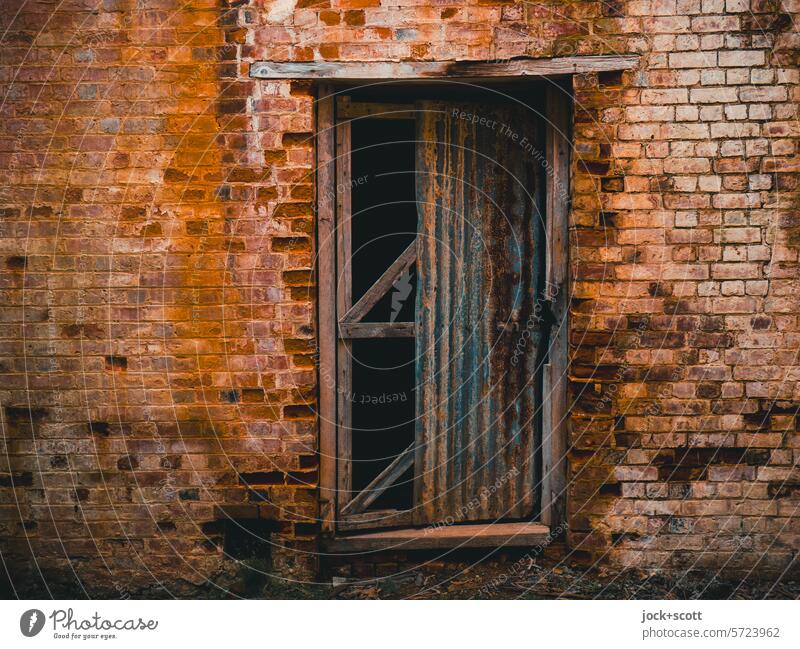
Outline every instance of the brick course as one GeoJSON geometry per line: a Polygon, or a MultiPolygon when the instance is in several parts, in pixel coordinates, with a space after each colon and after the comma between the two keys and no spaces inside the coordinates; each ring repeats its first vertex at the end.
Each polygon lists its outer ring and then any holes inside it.
{"type": "Polygon", "coordinates": [[[45,582],[125,594],[159,583],[236,586],[239,566],[225,557],[241,551],[236,525],[269,538],[270,570],[284,576],[313,574],[317,482],[313,298],[313,97],[308,83],[251,81],[246,72],[252,60],[441,60],[630,53],[643,56],[637,71],[576,76],[572,222],[571,431],[568,558],[654,568],[781,572],[797,551],[800,441],[798,249],[799,93],[797,0],[618,0],[520,3],[508,0],[423,4],[401,0],[202,0],[76,0],[30,4],[15,0],[3,14],[0,233],[3,249],[0,393],[4,434],[0,456],[0,533],[4,553],[21,574],[46,576],[45,582]]]}

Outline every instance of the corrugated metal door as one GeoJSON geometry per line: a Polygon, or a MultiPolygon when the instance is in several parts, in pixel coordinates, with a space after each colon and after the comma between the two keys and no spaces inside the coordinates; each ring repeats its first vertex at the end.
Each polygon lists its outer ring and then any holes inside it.
{"type": "Polygon", "coordinates": [[[419,214],[417,316],[415,522],[422,523],[531,518],[538,508],[536,457],[541,438],[537,423],[537,367],[542,331],[541,296],[544,265],[539,190],[543,173],[538,119],[526,108],[513,105],[469,105],[446,102],[421,102],[417,116],[416,196],[419,214]]]}

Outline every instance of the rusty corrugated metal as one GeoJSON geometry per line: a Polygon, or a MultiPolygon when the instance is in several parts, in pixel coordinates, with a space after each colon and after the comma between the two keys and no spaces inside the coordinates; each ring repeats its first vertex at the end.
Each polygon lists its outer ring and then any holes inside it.
{"type": "Polygon", "coordinates": [[[417,196],[419,214],[417,316],[417,398],[416,519],[418,523],[526,518],[532,515],[537,504],[535,452],[539,437],[534,428],[537,395],[535,370],[541,331],[534,310],[541,287],[543,260],[539,253],[542,227],[537,199],[537,168],[542,168],[524,142],[538,142],[535,121],[525,109],[509,106],[468,105],[443,102],[424,102],[418,115],[417,196]]]}

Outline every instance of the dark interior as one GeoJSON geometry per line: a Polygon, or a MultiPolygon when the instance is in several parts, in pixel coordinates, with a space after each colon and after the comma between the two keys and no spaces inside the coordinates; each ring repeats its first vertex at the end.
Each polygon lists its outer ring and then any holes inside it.
{"type": "MultiPolygon", "coordinates": [[[[413,121],[366,118],[352,121],[352,281],[353,301],[357,301],[416,237],[417,219],[414,189],[414,150],[415,126],[413,121]]],[[[353,389],[349,400],[352,405],[352,484],[355,492],[361,491],[414,440],[414,339],[406,338],[353,340],[353,389]]],[[[415,274],[413,270],[395,282],[394,286],[361,321],[367,322],[409,322],[414,320],[415,274]]],[[[412,506],[412,469],[373,503],[370,509],[406,509],[412,506]]]]}
{"type": "MultiPolygon", "coordinates": [[[[410,445],[414,438],[414,340],[410,338],[353,340],[353,393],[351,397],[353,411],[352,452],[353,465],[352,482],[355,491],[360,491],[401,452],[410,445]]],[[[412,507],[412,470],[384,492],[372,505],[372,509],[396,508],[403,509],[412,507]]]]}
{"type": "MultiPolygon", "coordinates": [[[[414,239],[417,231],[417,221],[414,180],[414,148],[415,128],[413,120],[357,119],[352,122],[352,226],[351,230],[353,257],[352,262],[353,301],[357,301],[414,239]]],[[[365,321],[390,321],[391,298],[387,296],[373,310],[365,321]]],[[[404,321],[413,320],[413,293],[405,302],[404,321]]]]}

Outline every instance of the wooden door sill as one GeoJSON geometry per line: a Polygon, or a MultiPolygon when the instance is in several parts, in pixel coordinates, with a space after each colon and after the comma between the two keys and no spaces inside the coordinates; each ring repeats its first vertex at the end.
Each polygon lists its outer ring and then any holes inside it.
{"type": "Polygon", "coordinates": [[[345,536],[337,536],[322,540],[322,549],[329,552],[358,552],[388,550],[397,551],[446,548],[452,549],[465,548],[534,546],[548,543],[550,539],[550,527],[537,522],[517,522],[515,523],[481,523],[422,528],[408,528],[345,536]]]}

